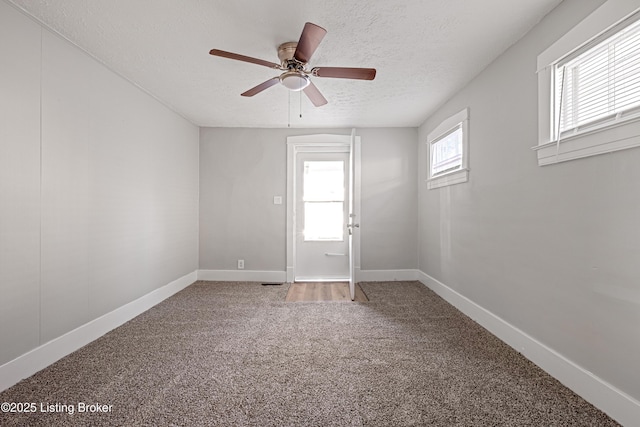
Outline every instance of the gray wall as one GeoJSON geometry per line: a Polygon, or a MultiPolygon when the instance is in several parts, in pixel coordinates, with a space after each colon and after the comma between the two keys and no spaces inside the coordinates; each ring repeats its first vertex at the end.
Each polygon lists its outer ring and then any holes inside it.
{"type": "Polygon", "coordinates": [[[543,167],[537,165],[536,153],[529,149],[537,144],[537,93],[536,56],[601,4],[603,0],[566,0],[525,37],[511,48],[427,120],[419,129],[420,167],[420,269],[636,399],[640,399],[640,371],[636,367],[640,351],[640,272],[637,259],[640,252],[640,191],[640,148],[543,167]],[[465,107],[470,107],[470,181],[466,183],[434,190],[426,190],[426,135],[444,119],[465,107]]]}
{"type": "Polygon", "coordinates": [[[51,33],[0,0],[0,180],[0,360],[1,364],[197,269],[198,256],[198,129],[95,61],[75,47],[51,33]]]}
{"type": "MultiPolygon", "coordinates": [[[[245,259],[245,269],[261,271],[285,271],[286,257],[286,136],[323,133],[350,134],[350,129],[272,129],[201,128],[200,136],[200,270],[235,270],[237,259],[245,259]],[[283,205],[273,205],[275,195],[283,196],[283,205]]],[[[417,268],[417,184],[417,166],[416,153],[417,129],[394,128],[390,129],[358,129],[356,133],[362,137],[361,159],[362,163],[361,268],[368,270],[409,269],[417,268]]]]}
{"type": "Polygon", "coordinates": [[[418,243],[417,228],[417,206],[418,186],[416,181],[418,162],[416,156],[418,135],[416,128],[367,128],[357,130],[362,142],[361,155],[362,166],[361,175],[361,270],[383,270],[416,269],[418,265],[417,247],[418,243]]]}

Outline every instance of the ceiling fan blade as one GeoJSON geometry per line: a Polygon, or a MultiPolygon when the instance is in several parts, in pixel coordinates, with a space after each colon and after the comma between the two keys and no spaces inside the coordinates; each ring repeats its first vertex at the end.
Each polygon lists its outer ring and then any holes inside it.
{"type": "Polygon", "coordinates": [[[279,81],[279,77],[275,77],[273,78],[268,80],[248,90],[241,94],[241,96],[249,97],[253,96],[257,94],[278,83],[279,81]]]}
{"type": "Polygon", "coordinates": [[[310,82],[308,86],[303,89],[304,92],[313,104],[317,107],[323,106],[328,103],[328,102],[320,92],[316,86],[311,82],[310,82]]]}
{"type": "Polygon", "coordinates": [[[303,63],[308,63],[311,57],[323,39],[327,32],[324,28],[309,22],[307,22],[304,27],[296,48],[294,55],[295,59],[303,63]]]}
{"type": "Polygon", "coordinates": [[[319,77],[342,78],[350,79],[373,80],[376,75],[376,69],[370,68],[358,68],[336,67],[314,67],[313,74],[319,77]]]}
{"type": "Polygon", "coordinates": [[[230,52],[220,50],[216,49],[212,49],[209,53],[214,56],[216,56],[242,61],[264,66],[271,68],[280,69],[280,65],[275,63],[251,57],[230,52]]]}

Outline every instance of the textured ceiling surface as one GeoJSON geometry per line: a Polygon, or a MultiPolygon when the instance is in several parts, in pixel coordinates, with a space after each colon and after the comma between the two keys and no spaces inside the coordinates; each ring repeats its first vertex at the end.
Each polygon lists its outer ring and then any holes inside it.
{"type": "Polygon", "coordinates": [[[8,0],[22,9],[164,103],[196,125],[218,127],[345,127],[418,126],[437,108],[531,28],[562,0],[322,0],[180,0],[8,0]],[[289,92],[279,84],[251,98],[241,97],[240,93],[279,74],[277,70],[209,55],[213,47],[278,63],[277,46],[286,41],[297,41],[307,20],[323,27],[329,31],[310,61],[309,66],[369,67],[378,69],[375,81],[362,81],[315,77],[313,81],[330,103],[317,109],[299,92],[289,92]]]}

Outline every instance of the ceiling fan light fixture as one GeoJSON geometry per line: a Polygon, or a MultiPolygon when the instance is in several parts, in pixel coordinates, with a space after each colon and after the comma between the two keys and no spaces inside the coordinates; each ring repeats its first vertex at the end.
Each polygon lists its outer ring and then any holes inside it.
{"type": "Polygon", "coordinates": [[[297,71],[288,71],[280,75],[280,83],[288,89],[292,91],[300,91],[307,87],[310,83],[309,77],[305,74],[301,73],[297,71]]]}

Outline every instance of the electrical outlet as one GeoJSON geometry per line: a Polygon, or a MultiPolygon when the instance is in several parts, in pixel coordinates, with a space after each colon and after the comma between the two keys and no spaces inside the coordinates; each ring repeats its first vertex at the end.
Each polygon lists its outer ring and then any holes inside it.
{"type": "Polygon", "coordinates": [[[237,268],[240,269],[244,269],[244,260],[240,259],[237,262],[237,268]]]}

